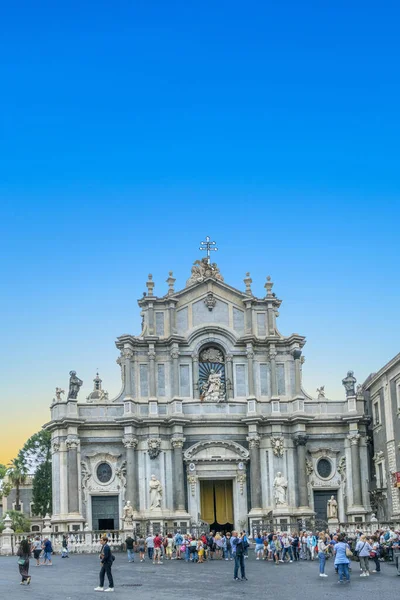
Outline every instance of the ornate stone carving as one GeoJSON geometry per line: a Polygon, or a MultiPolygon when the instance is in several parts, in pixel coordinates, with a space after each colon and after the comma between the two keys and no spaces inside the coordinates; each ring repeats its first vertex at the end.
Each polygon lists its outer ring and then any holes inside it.
{"type": "MultiPolygon", "coordinates": [[[[221,447],[226,448],[231,450],[243,461],[249,460],[249,451],[245,448],[239,444],[233,441],[223,440],[220,441],[212,440],[198,442],[189,448],[184,452],[184,457],[185,461],[190,462],[196,462],[196,456],[201,450],[206,449],[210,447],[221,447]]],[[[208,460],[212,460],[212,458],[208,460]]],[[[218,461],[221,459],[217,459],[218,461]]]]}
{"type": "Polygon", "coordinates": [[[124,348],[121,353],[122,358],[127,360],[131,360],[133,358],[134,354],[132,350],[128,348],[124,348]]]}
{"type": "Polygon", "coordinates": [[[352,371],[348,371],[346,377],[342,380],[342,384],[344,385],[346,393],[346,397],[353,396],[355,395],[355,387],[356,379],[354,376],[354,372],[352,371]]]}
{"type": "Polygon", "coordinates": [[[76,438],[66,439],[66,448],[69,450],[74,450],[79,448],[80,443],[79,439],[76,438]]]}
{"type": "Polygon", "coordinates": [[[358,384],[356,390],[356,396],[360,398],[363,398],[363,388],[362,384],[358,384]]]}
{"type": "Polygon", "coordinates": [[[185,438],[176,436],[171,438],[171,443],[173,448],[182,448],[185,441],[185,438]]]}
{"type": "Polygon", "coordinates": [[[248,271],[244,280],[244,281],[246,288],[245,293],[248,295],[252,296],[252,292],[251,287],[252,280],[248,271]]]}
{"type": "Polygon", "coordinates": [[[146,285],[148,292],[147,291],[148,296],[153,296],[154,285],[152,273],[148,275],[148,280],[146,283],[146,285]]]}
{"type": "Polygon", "coordinates": [[[237,482],[239,485],[239,490],[241,495],[243,495],[246,483],[247,478],[246,473],[242,472],[239,472],[237,476],[237,482]]]}
{"type": "Polygon", "coordinates": [[[213,369],[211,369],[208,376],[207,380],[202,383],[201,388],[201,395],[200,397],[201,401],[222,402],[226,400],[225,386],[222,380],[222,371],[217,372],[213,369]]]}
{"type": "Polygon", "coordinates": [[[195,496],[197,480],[198,479],[196,475],[192,474],[190,474],[187,476],[187,480],[190,486],[191,491],[191,495],[194,497],[195,496]]]}
{"type": "Polygon", "coordinates": [[[151,477],[149,485],[150,503],[150,510],[152,510],[161,508],[161,502],[163,490],[161,483],[154,474],[151,477]]]}
{"type": "Polygon", "coordinates": [[[233,360],[233,355],[229,354],[226,354],[226,355],[225,359],[227,363],[231,363],[233,360]]]}
{"type": "Polygon", "coordinates": [[[115,473],[121,482],[122,487],[126,489],[126,461],[123,461],[120,467],[116,468],[115,473]]]}
{"type": "Polygon", "coordinates": [[[361,437],[359,433],[353,433],[355,434],[350,434],[347,436],[350,442],[350,444],[355,446],[358,445],[361,437]]]}
{"type": "Polygon", "coordinates": [[[283,506],[287,505],[286,495],[287,491],[288,483],[284,476],[283,476],[281,472],[277,472],[277,474],[274,480],[274,494],[275,504],[283,506]]]}
{"type": "Polygon", "coordinates": [[[314,471],[313,465],[311,461],[310,460],[306,458],[306,472],[310,477],[314,471]]]}
{"type": "Polygon", "coordinates": [[[125,448],[134,448],[134,450],[137,446],[138,442],[137,438],[135,438],[131,436],[125,436],[122,440],[122,442],[125,448]]]}
{"type": "Polygon", "coordinates": [[[59,452],[60,448],[60,443],[58,442],[53,442],[51,448],[52,454],[59,452]]]}
{"type": "Polygon", "coordinates": [[[200,283],[207,278],[211,278],[216,280],[223,281],[224,280],[222,276],[216,263],[209,264],[207,258],[203,258],[203,259],[195,261],[191,269],[191,274],[190,278],[186,281],[186,287],[187,287],[196,283],[200,283]]]}
{"type": "Polygon", "coordinates": [[[374,462],[379,462],[383,460],[385,456],[383,451],[379,451],[374,454],[373,459],[374,462]]]}
{"type": "Polygon", "coordinates": [[[200,355],[200,359],[202,362],[223,363],[224,361],[223,355],[221,351],[216,348],[208,348],[204,350],[203,350],[200,355]]]}
{"type": "Polygon", "coordinates": [[[170,355],[172,359],[178,359],[180,354],[178,349],[177,348],[173,348],[170,352],[170,355]]]}
{"type": "Polygon", "coordinates": [[[81,386],[82,386],[83,382],[83,381],[78,378],[76,374],[76,371],[70,371],[69,391],[68,395],[68,399],[77,399],[78,394],[81,386]]]}
{"type": "Polygon", "coordinates": [[[209,311],[212,311],[216,304],[216,299],[213,293],[214,292],[208,292],[208,293],[205,299],[204,298],[204,302],[207,307],[209,311]]]}
{"type": "Polygon", "coordinates": [[[168,285],[168,295],[173,295],[175,290],[174,289],[174,285],[176,280],[173,276],[173,272],[171,271],[169,271],[169,276],[167,280],[166,281],[168,285]]]}
{"type": "Polygon", "coordinates": [[[284,453],[284,438],[281,436],[277,437],[272,437],[270,438],[271,444],[271,446],[273,450],[273,454],[278,457],[282,457],[284,453]]]}
{"type": "Polygon", "coordinates": [[[318,400],[323,399],[326,397],[325,394],[325,386],[320,386],[322,387],[317,388],[318,400]]]}
{"type": "Polygon", "coordinates": [[[339,461],[337,469],[342,478],[344,479],[346,474],[346,458],[347,457],[343,456],[339,459],[339,461]]]}
{"type": "Polygon", "coordinates": [[[132,529],[133,525],[133,521],[134,511],[130,501],[128,500],[125,505],[123,509],[123,513],[124,529],[132,529]]]}
{"type": "Polygon", "coordinates": [[[156,359],[156,352],[154,350],[150,350],[148,353],[149,360],[151,361],[156,359]]]}
{"type": "Polygon", "coordinates": [[[270,360],[275,360],[275,359],[277,355],[277,351],[274,349],[270,349],[269,352],[269,356],[270,360]]]}
{"type": "Polygon", "coordinates": [[[294,441],[295,446],[305,446],[307,442],[308,438],[308,436],[304,434],[300,434],[296,436],[293,441],[294,441]]]}
{"type": "MultiPolygon", "coordinates": [[[[88,466],[85,461],[81,461],[81,488],[86,491],[87,483],[91,476],[88,466]]],[[[84,500],[86,503],[86,494],[84,494],[84,500]]]]}
{"type": "Polygon", "coordinates": [[[61,397],[62,394],[65,394],[65,392],[62,388],[56,387],[55,392],[55,400],[56,402],[60,402],[62,400],[61,397]]]}
{"type": "Polygon", "coordinates": [[[327,504],[327,513],[328,519],[337,519],[338,515],[338,504],[333,494],[331,497],[327,504]]]}
{"type": "Polygon", "coordinates": [[[248,440],[249,445],[249,449],[258,449],[260,445],[260,436],[256,435],[258,436],[252,436],[246,437],[247,442],[248,440]]]}
{"type": "Polygon", "coordinates": [[[154,459],[158,457],[160,453],[161,449],[161,439],[159,438],[150,438],[147,440],[148,446],[148,452],[150,459],[154,459]]]}
{"type": "Polygon", "coordinates": [[[246,355],[249,360],[250,360],[254,359],[255,353],[254,355],[254,351],[251,345],[248,345],[246,349],[246,355]]]}

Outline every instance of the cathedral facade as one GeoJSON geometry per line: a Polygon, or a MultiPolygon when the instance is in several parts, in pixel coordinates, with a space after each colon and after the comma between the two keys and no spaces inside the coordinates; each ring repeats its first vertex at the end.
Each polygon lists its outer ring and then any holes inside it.
{"type": "Polygon", "coordinates": [[[250,275],[246,275],[243,291],[226,284],[216,264],[208,258],[195,261],[185,287],[177,292],[172,272],[168,275],[166,295],[155,296],[152,275],[147,280],[147,291],[138,302],[142,317],[142,330],[139,335],[124,334],[117,338],[122,384],[118,397],[110,399],[96,375],[93,392],[83,402],[78,397],[81,381],[72,370],[69,391],[63,398],[59,387],[51,408],[51,420],[45,427],[52,431],[53,499],[52,524],[56,531],[88,528],[92,530],[123,529],[128,519],[137,525],[146,523],[156,527],[188,527],[204,523],[214,529],[249,528],[271,517],[282,526],[303,519],[314,518],[327,524],[327,501],[331,500],[330,518],[342,522],[365,520],[369,515],[367,425],[363,397],[355,391],[355,380],[351,371],[343,381],[346,393],[342,400],[329,400],[321,387],[315,399],[303,390],[302,379],[304,337],[297,334],[283,336],[276,325],[281,302],[274,293],[272,280],[267,276],[265,297],[257,299],[252,292],[250,275]]]}

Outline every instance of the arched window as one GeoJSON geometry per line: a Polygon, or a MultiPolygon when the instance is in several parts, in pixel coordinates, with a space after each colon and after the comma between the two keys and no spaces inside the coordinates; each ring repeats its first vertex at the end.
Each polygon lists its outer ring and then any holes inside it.
{"type": "Polygon", "coordinates": [[[199,361],[199,379],[200,399],[203,401],[209,401],[220,402],[226,400],[226,388],[225,365],[224,354],[218,347],[207,347],[200,352],[199,361]]]}

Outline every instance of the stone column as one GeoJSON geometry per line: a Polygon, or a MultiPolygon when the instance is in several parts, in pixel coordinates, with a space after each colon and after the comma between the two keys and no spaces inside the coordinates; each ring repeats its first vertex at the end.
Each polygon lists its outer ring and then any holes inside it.
{"type": "Polygon", "coordinates": [[[250,301],[246,301],[246,309],[245,313],[246,321],[245,327],[247,335],[248,334],[252,334],[252,302],[250,301]]]}
{"type": "Polygon", "coordinates": [[[156,398],[157,395],[156,390],[156,377],[155,362],[156,354],[154,348],[154,344],[149,344],[149,349],[148,353],[149,361],[149,398],[156,398]]]}
{"type": "Polygon", "coordinates": [[[294,359],[295,365],[295,396],[300,396],[301,394],[301,361],[300,363],[302,353],[300,349],[295,349],[292,353],[294,359]]]}
{"type": "Polygon", "coordinates": [[[78,454],[79,440],[76,438],[67,438],[66,444],[68,455],[67,461],[68,465],[68,513],[79,513],[79,497],[78,464],[78,454]]]}
{"type": "Polygon", "coordinates": [[[276,365],[276,359],[277,353],[275,349],[276,348],[271,348],[269,352],[270,363],[271,367],[271,391],[272,397],[277,397],[277,386],[276,365]]]}
{"type": "Polygon", "coordinates": [[[172,397],[179,396],[179,351],[177,346],[172,349],[170,353],[172,360],[172,397]]]}
{"type": "Polygon", "coordinates": [[[229,400],[233,399],[234,395],[233,394],[233,356],[229,354],[226,355],[227,375],[227,400],[229,400]]]}
{"type": "Polygon", "coordinates": [[[153,302],[149,302],[148,305],[148,323],[149,335],[153,335],[155,334],[154,317],[154,306],[153,302]]]}
{"type": "Polygon", "coordinates": [[[247,355],[248,363],[248,381],[249,395],[250,397],[254,397],[255,393],[254,388],[254,369],[253,365],[254,353],[253,348],[251,344],[247,344],[246,355],[247,355]]]}
{"type": "Polygon", "coordinates": [[[170,335],[176,333],[176,317],[175,304],[171,302],[168,307],[169,315],[170,331],[170,335]]]}
{"type": "Polygon", "coordinates": [[[246,438],[249,444],[250,464],[251,490],[251,511],[258,509],[261,510],[262,506],[261,472],[260,463],[260,452],[259,448],[260,444],[260,438],[257,434],[246,438]]]}
{"type": "Polygon", "coordinates": [[[130,500],[132,506],[135,511],[139,510],[138,501],[138,488],[137,467],[135,459],[135,452],[138,442],[136,438],[130,435],[126,435],[122,440],[123,444],[126,449],[126,500],[130,500]]]}
{"type": "Polygon", "coordinates": [[[125,387],[125,391],[128,396],[132,395],[131,367],[131,361],[133,357],[133,351],[129,348],[124,348],[121,357],[124,361],[124,367],[125,387]]]}
{"type": "Polygon", "coordinates": [[[183,454],[183,444],[186,438],[175,436],[171,440],[174,458],[173,457],[174,472],[173,476],[174,494],[174,508],[178,511],[184,511],[185,509],[184,475],[183,454]]]}
{"type": "Polygon", "coordinates": [[[193,353],[192,356],[192,369],[193,391],[193,395],[194,399],[199,399],[200,397],[200,393],[198,381],[199,381],[199,357],[197,353],[193,353]]]}
{"type": "Polygon", "coordinates": [[[350,442],[351,452],[352,485],[353,489],[353,505],[358,506],[362,506],[361,476],[360,465],[359,443],[361,435],[359,433],[349,434],[348,438],[350,442]]]}
{"type": "Polygon", "coordinates": [[[302,434],[298,435],[294,438],[294,442],[297,448],[297,461],[298,467],[297,471],[298,475],[299,501],[299,507],[308,507],[309,505],[308,493],[307,484],[306,455],[306,445],[308,437],[302,434]]]}

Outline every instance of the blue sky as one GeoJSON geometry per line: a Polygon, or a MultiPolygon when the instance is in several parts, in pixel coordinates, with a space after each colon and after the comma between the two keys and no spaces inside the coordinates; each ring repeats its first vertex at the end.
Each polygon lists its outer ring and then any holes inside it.
{"type": "MultiPolygon", "coordinates": [[[[27,3],[4,7],[1,21],[0,168],[1,332],[0,364],[2,413],[10,424],[10,443],[21,443],[48,418],[48,406],[56,384],[65,387],[72,367],[86,383],[82,395],[88,394],[97,366],[111,395],[118,391],[119,378],[114,341],[118,334],[139,332],[140,320],[136,300],[142,294],[149,271],[154,275],[157,293],[165,293],[168,270],[174,270],[178,287],[184,285],[193,260],[199,257],[198,242],[209,233],[219,244],[218,263],[227,282],[242,289],[245,272],[252,272],[254,293],[263,294],[266,275],[271,274],[277,295],[283,299],[279,324],[281,332],[306,334],[304,381],[310,393],[323,383],[330,398],[344,395],[340,381],[350,367],[361,381],[399,351],[399,228],[400,206],[399,155],[400,150],[398,3],[292,2],[146,2],[27,3]]],[[[9,452],[9,441],[3,438],[0,458],[9,452]]]]}

